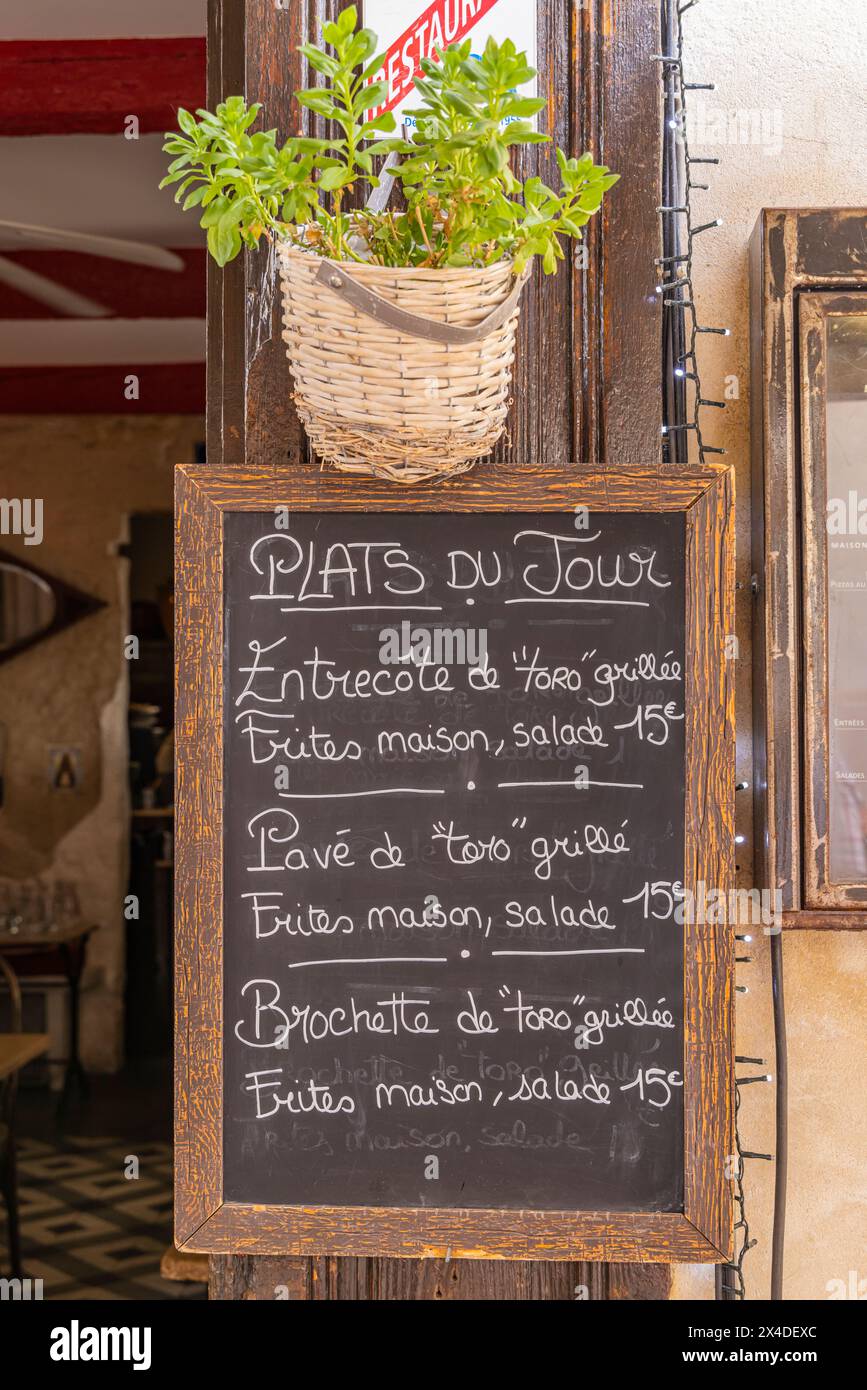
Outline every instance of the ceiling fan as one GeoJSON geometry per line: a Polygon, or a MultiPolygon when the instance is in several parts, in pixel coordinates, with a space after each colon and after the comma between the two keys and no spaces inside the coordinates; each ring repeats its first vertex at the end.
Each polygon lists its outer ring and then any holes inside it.
{"type": "MultiPolygon", "coordinates": [[[[184,260],[172,251],[145,243],[90,234],[24,224],[0,219],[0,252],[17,249],[52,248],[75,251],[132,264],[142,265],[173,272],[184,271],[184,260]]],[[[77,318],[102,318],[112,316],[112,310],[59,284],[47,277],[9,260],[0,253],[0,282],[62,314],[77,318]]]]}

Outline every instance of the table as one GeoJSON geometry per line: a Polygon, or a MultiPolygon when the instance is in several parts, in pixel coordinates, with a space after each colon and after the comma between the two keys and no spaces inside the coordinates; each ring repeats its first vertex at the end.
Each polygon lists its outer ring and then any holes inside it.
{"type": "Polygon", "coordinates": [[[85,960],[87,940],[96,928],[94,923],[79,922],[38,934],[25,930],[10,934],[8,930],[0,931],[0,953],[10,962],[28,956],[59,954],[68,985],[70,1001],[69,1050],[58,1108],[59,1114],[64,1111],[75,1089],[84,1098],[89,1090],[86,1074],[81,1064],[79,1050],[79,1024],[80,982],[85,960]]]}
{"type": "Polygon", "coordinates": [[[9,1249],[11,1272],[14,1279],[22,1276],[20,1247],[14,1119],[17,1073],[31,1061],[47,1052],[50,1042],[48,1034],[0,1033],[0,1190],[8,1211],[9,1249]]]}
{"type": "Polygon", "coordinates": [[[49,1049],[50,1039],[48,1034],[36,1033],[31,1034],[21,1033],[0,1033],[0,1081],[3,1081],[20,1070],[31,1061],[42,1055],[49,1049]]]}

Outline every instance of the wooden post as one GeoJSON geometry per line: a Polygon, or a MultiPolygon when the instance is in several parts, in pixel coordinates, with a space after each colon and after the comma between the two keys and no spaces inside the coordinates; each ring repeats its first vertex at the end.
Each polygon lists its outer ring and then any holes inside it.
{"type": "MultiPolygon", "coordinates": [[[[650,59],[661,43],[660,0],[547,0],[539,6],[540,91],[549,102],[542,119],[557,143],[577,154],[587,149],[623,177],[601,217],[588,227],[587,261],[546,281],[539,274],[526,293],[516,371],[516,390],[507,439],[497,453],[501,460],[563,465],[584,460],[654,465],[661,455],[661,312],[654,295],[659,239],[661,136],[659,66],[650,59]]],[[[667,1298],[671,1284],[668,1266],[560,1263],[219,1256],[211,1259],[210,1295],[217,1299],[513,1299],[542,1300],[667,1298]]],[[[308,444],[294,410],[272,266],[266,248],[221,271],[209,268],[208,349],[208,462],[221,466],[286,467],[308,459],[308,444]]],[[[341,0],[209,0],[208,104],[238,92],[265,105],[268,124],[287,136],[302,129],[307,119],[292,96],[308,80],[296,46],[319,35],[323,22],[345,7],[341,0]]],[[[548,172],[547,147],[533,147],[522,156],[522,173],[548,172]]]]}

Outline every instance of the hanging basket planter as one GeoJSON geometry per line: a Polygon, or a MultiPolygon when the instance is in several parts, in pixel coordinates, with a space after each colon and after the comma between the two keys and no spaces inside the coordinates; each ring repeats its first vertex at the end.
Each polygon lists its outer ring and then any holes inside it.
{"type": "Polygon", "coordinates": [[[492,451],[504,432],[509,408],[521,294],[530,269],[517,278],[507,260],[484,269],[437,269],[393,268],[328,260],[283,241],[278,251],[284,308],[284,330],[299,415],[318,457],[341,471],[407,484],[458,476],[492,451]]]}
{"type": "Polygon", "coordinates": [[[422,60],[413,82],[419,104],[398,134],[377,37],[359,24],[357,6],[350,4],[322,28],[323,46],[308,42],[299,47],[317,83],[294,93],[305,114],[306,127],[280,144],[276,129],[257,129],[262,107],[230,95],[213,112],[178,110],[179,132],[169,133],[163,149],[173,157],[161,187],[175,186],[175,199],[187,210],[198,209],[210,253],[221,267],[267,240],[278,254],[284,313],[284,331],[298,412],[315,452],[324,463],[342,471],[408,485],[457,477],[492,452],[504,433],[509,412],[522,292],[535,264],[553,276],[617,179],[590,154],[572,156],[556,148],[545,172],[521,179],[511,165],[520,149],[551,142],[534,124],[548,103],[527,90],[537,74],[512,40],[490,38],[479,54],[468,37],[422,60]]]}

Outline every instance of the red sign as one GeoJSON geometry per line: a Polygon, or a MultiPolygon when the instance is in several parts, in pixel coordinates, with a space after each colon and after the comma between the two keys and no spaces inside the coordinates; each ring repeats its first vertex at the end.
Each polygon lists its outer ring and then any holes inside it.
{"type": "Polygon", "coordinates": [[[391,46],[386,55],[381,76],[388,84],[389,91],[385,103],[376,109],[375,116],[394,109],[411,93],[414,80],[421,70],[421,63],[424,58],[435,58],[438,49],[460,41],[497,5],[497,0],[434,0],[391,46]]]}

